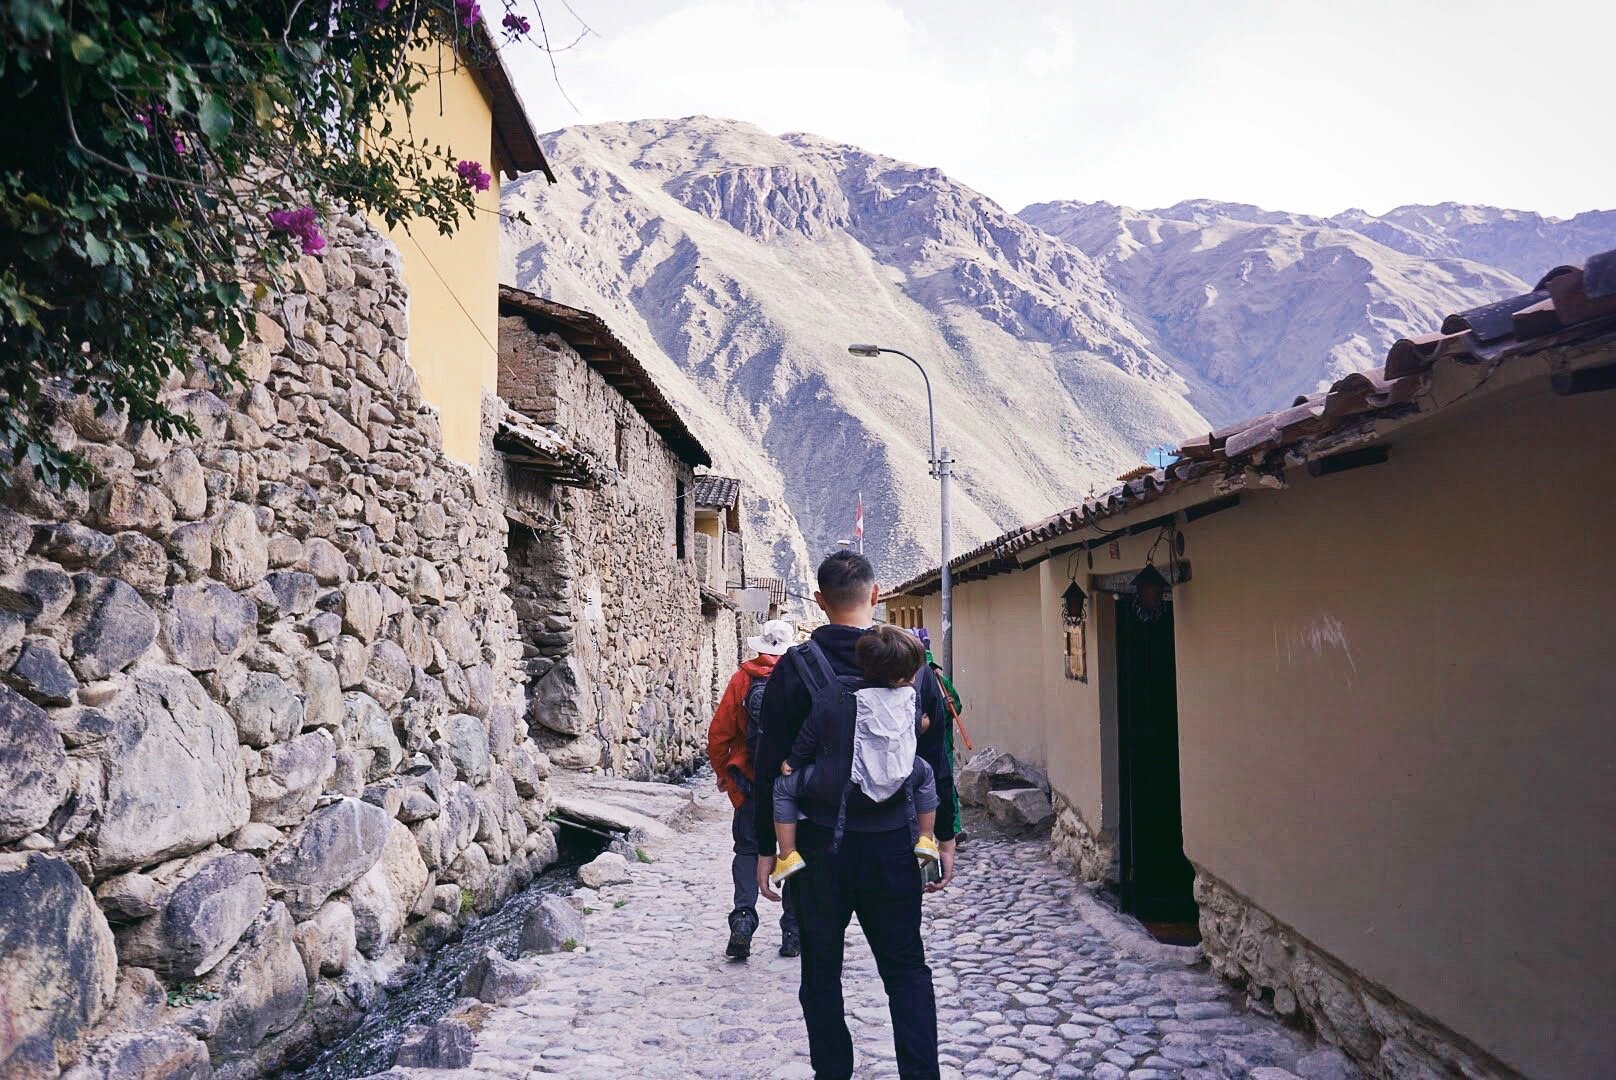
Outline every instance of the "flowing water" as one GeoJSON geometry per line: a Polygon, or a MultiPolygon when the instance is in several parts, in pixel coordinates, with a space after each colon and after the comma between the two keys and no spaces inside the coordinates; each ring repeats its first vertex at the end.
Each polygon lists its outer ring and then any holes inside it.
{"type": "Polygon", "coordinates": [[[576,869],[605,847],[606,838],[565,827],[560,833],[560,860],[493,912],[470,924],[459,938],[443,946],[426,965],[393,992],[341,1040],[319,1049],[314,1056],[280,1075],[287,1080],[348,1080],[372,1075],[390,1068],[402,1037],[411,1028],[440,1019],[455,1005],[465,970],[490,946],[510,958],[515,958],[524,918],[545,894],[568,894],[576,885],[576,869]]]}

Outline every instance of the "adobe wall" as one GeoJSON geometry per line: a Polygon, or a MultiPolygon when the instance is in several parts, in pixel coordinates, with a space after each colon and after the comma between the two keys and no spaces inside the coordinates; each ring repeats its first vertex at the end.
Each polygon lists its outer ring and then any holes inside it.
{"type": "MultiPolygon", "coordinates": [[[[1216,969],[1349,1051],[1378,1075],[1588,1076],[1616,1057],[1610,1026],[1616,995],[1601,966],[1616,944],[1609,894],[1616,870],[1607,831],[1616,818],[1608,723],[1616,682],[1612,664],[1616,474],[1608,468],[1610,395],[1555,396],[1542,357],[1513,359],[1482,393],[1414,426],[1389,432],[1390,463],[1315,479],[1290,468],[1288,491],[1249,486],[1237,507],[1182,526],[1193,579],[1174,590],[1184,850],[1195,866],[1205,951],[1216,969]]],[[[1057,611],[1069,568],[1058,557],[1029,570],[969,583],[956,589],[956,665],[974,739],[1042,754],[1054,789],[1056,850],[1085,879],[1114,877],[1117,799],[1112,605],[1091,602],[1087,684],[1064,679],[1057,611]],[[1012,636],[1042,658],[1043,689],[1032,691],[1020,661],[1005,663],[1003,639],[1012,636]]],[[[1139,568],[1153,532],[1095,549],[1094,574],[1139,568]]],[[[1437,380],[1435,400],[1458,401],[1475,379],[1468,370],[1437,380]]],[[[1172,510],[1164,500],[1114,526],[1172,510]]],[[[925,599],[927,624],[938,626],[937,596],[925,599]]]]}
{"type": "Polygon", "coordinates": [[[554,424],[575,444],[617,471],[615,481],[594,490],[551,484],[506,465],[501,479],[513,516],[510,563],[524,666],[531,679],[526,712],[536,736],[559,767],[594,768],[640,780],[688,775],[704,760],[705,732],[713,707],[713,617],[703,617],[697,574],[691,471],[623,396],[556,334],[536,334],[520,315],[500,319],[501,392],[514,408],[543,423],[554,424]],[[683,559],[675,551],[676,514],[684,517],[686,547],[683,559]],[[680,482],[687,494],[682,506],[676,498],[680,482]]]}
{"type": "Polygon", "coordinates": [[[57,496],[22,480],[0,507],[0,1030],[0,1075],[49,1078],[76,1061],[85,1076],[167,1074],[207,1060],[226,1077],[274,1072],[288,1047],[353,1020],[410,958],[445,939],[470,912],[489,909],[553,860],[556,846],[546,821],[548,762],[523,724],[516,620],[507,592],[505,517],[487,484],[444,456],[435,411],[425,406],[404,350],[406,300],[397,250],[361,221],[333,222],[326,256],[298,264],[296,292],[263,308],[258,339],[239,350],[249,377],[242,389],[215,392],[200,373],[164,394],[200,431],[170,444],[65,394],[56,397],[57,430],[100,470],[94,487],[57,496]]]}
{"type": "MultiPolygon", "coordinates": [[[[1593,1076],[1616,1057],[1616,994],[1607,971],[1616,933],[1609,897],[1616,869],[1609,833],[1616,811],[1609,724],[1616,685],[1609,644],[1615,636],[1616,473],[1596,463],[1610,460],[1610,394],[1555,396],[1538,357],[1510,362],[1535,376],[1392,435],[1389,463],[1317,479],[1292,469],[1290,491],[1251,493],[1237,508],[1191,524],[1185,532],[1196,576],[1175,598],[1185,852],[1201,871],[1202,930],[1215,965],[1309,1014],[1331,1038],[1395,1076],[1473,1059],[1477,1052],[1440,1031],[1459,1032],[1505,1065],[1535,1078],[1593,1076]]],[[[1440,401],[1461,392],[1439,385],[1440,401]]]]}

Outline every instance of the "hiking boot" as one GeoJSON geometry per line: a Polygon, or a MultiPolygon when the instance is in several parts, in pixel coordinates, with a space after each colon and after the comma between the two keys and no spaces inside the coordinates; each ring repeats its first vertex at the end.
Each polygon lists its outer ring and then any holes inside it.
{"type": "Polygon", "coordinates": [[[732,911],[729,917],[730,935],[726,950],[726,956],[735,960],[746,960],[750,954],[752,938],[758,927],[759,920],[754,908],[741,908],[732,911]]]}
{"type": "Polygon", "coordinates": [[[795,927],[783,928],[779,955],[783,957],[798,957],[801,953],[801,940],[799,930],[795,927]]]}

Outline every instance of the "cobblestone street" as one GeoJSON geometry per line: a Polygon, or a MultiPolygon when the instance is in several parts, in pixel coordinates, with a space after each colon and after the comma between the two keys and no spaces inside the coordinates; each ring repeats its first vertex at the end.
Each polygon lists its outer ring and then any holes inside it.
{"type": "MultiPolygon", "coordinates": [[[[926,944],[936,983],[944,1076],[1134,1078],[1293,1077],[1339,1080],[1357,1075],[1343,1057],[1245,1006],[1210,972],[1166,958],[1142,959],[1115,946],[1082,915],[1095,907],[1047,857],[1047,842],[979,835],[964,845],[954,886],[926,902],[926,944]]],[[[586,911],[587,948],[523,960],[543,972],[542,984],[510,1005],[462,1014],[478,1031],[472,1068],[431,1076],[811,1078],[796,991],[798,961],[778,957],[777,907],[765,904],[750,963],[725,962],[729,840],[728,803],[704,792],[693,830],[646,849],[653,862],[633,866],[633,882],[574,894],[586,911]]],[[[845,987],[861,1077],[895,1077],[889,1018],[879,980],[855,922],[848,945],[845,987]]]]}

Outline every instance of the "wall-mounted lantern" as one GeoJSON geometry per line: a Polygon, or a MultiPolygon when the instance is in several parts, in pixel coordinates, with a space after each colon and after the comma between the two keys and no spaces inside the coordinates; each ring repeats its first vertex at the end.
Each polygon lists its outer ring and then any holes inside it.
{"type": "Polygon", "coordinates": [[[1064,620],[1069,627],[1083,622],[1086,612],[1087,595],[1073,579],[1062,595],[1062,608],[1064,620]]]}
{"type": "Polygon", "coordinates": [[[1148,622],[1157,618],[1163,613],[1166,597],[1170,584],[1166,577],[1151,563],[1147,562],[1146,566],[1132,580],[1135,612],[1141,621],[1148,622]]]}

